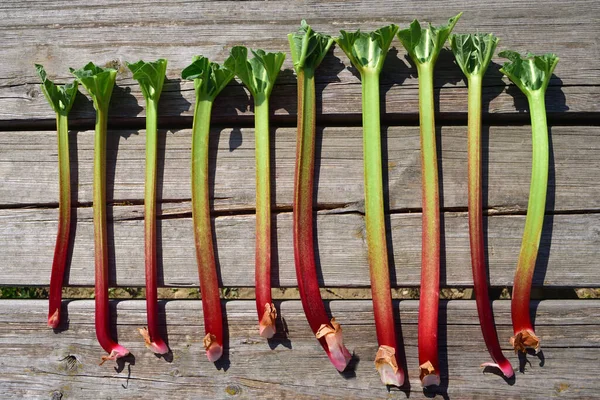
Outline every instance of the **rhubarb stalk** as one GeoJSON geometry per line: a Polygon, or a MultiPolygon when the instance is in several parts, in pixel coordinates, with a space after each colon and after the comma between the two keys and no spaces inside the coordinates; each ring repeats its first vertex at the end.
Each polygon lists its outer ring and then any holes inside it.
{"type": "Polygon", "coordinates": [[[494,362],[481,365],[499,368],[507,378],[513,377],[514,373],[511,363],[503,356],[494,324],[493,313],[489,297],[487,271],[484,249],[481,178],[481,106],[482,80],[491,60],[498,42],[498,38],[492,34],[456,34],[449,37],[457,63],[467,78],[468,88],[468,200],[471,259],[475,296],[482,333],[489,353],[494,362]]]}
{"type": "Polygon", "coordinates": [[[64,85],[58,86],[48,79],[43,65],[35,64],[36,70],[42,81],[41,88],[48,102],[56,113],[58,148],[59,180],[59,223],[50,280],[49,299],[48,326],[56,329],[60,323],[60,315],[64,274],[68,254],[70,233],[71,208],[70,166],[69,155],[68,132],[68,114],[71,109],[78,90],[78,81],[64,85]]]}
{"type": "Polygon", "coordinates": [[[380,106],[379,77],[391,43],[399,27],[392,24],[369,33],[341,31],[336,42],[345,53],[360,74],[362,82],[362,106],[364,169],[365,214],[370,275],[376,330],[379,347],[375,359],[375,365],[382,382],[387,385],[401,386],[404,381],[404,372],[398,362],[397,340],[392,305],[384,213],[381,136],[380,121],[380,106]]]}
{"type": "Polygon", "coordinates": [[[157,115],[158,103],[162,90],[168,60],[160,59],[153,62],[145,62],[141,60],[135,63],[126,63],[131,71],[134,79],[138,82],[146,103],[146,161],[144,207],[145,258],[146,298],[148,327],[138,329],[145,341],[146,347],[156,354],[166,354],[170,350],[161,337],[158,330],[157,289],[156,219],[156,188],[157,144],[157,115]]]}
{"type": "Polygon", "coordinates": [[[344,345],[341,327],[327,315],[319,289],[315,261],[313,230],[313,195],[316,118],[315,71],[333,44],[333,39],[329,36],[314,32],[310,26],[303,20],[299,31],[288,35],[292,59],[298,82],[298,107],[296,161],[293,210],[293,233],[296,273],[300,295],[304,311],[310,326],[332,363],[338,371],[343,371],[348,365],[351,355],[344,345]]]}
{"type": "Polygon", "coordinates": [[[115,82],[117,71],[111,68],[102,68],[91,62],[79,70],[70,69],[82,86],[86,88],[93,101],[93,105],[96,110],[96,118],[94,142],[93,211],[95,250],[95,322],[97,339],[102,347],[110,355],[102,357],[102,364],[107,360],[114,360],[128,355],[129,351],[111,339],[109,328],[108,265],[107,229],[106,222],[106,150],[108,111],[110,100],[115,82]]]}
{"type": "Polygon", "coordinates": [[[195,56],[192,63],[182,71],[182,78],[194,81],[196,99],[194,113],[192,139],[192,214],[196,252],[202,300],[205,329],[205,335],[203,342],[208,360],[215,363],[222,355],[223,351],[223,326],[221,306],[212,236],[210,209],[208,171],[210,124],[212,105],[217,96],[233,78],[233,73],[226,69],[202,56],[195,56]]]}
{"type": "Polygon", "coordinates": [[[230,58],[225,63],[225,67],[233,71],[249,90],[254,99],[255,123],[256,186],[256,242],[255,265],[256,303],[259,323],[259,334],[263,337],[272,338],[276,331],[275,324],[277,313],[271,297],[271,216],[269,148],[269,98],[285,57],[285,53],[267,53],[262,50],[252,51],[254,57],[248,60],[248,49],[242,46],[232,47],[230,58]]]}
{"type": "Polygon", "coordinates": [[[514,280],[511,304],[511,311],[514,334],[510,341],[516,351],[525,352],[527,348],[532,348],[537,352],[540,347],[540,339],[535,333],[531,322],[529,306],[531,287],[542,230],[545,210],[549,162],[549,149],[545,102],[545,93],[554,69],[560,59],[554,54],[537,55],[529,54],[524,58],[518,53],[513,51],[504,51],[498,54],[508,60],[500,70],[526,95],[529,104],[532,130],[532,169],[529,198],[523,238],[514,280]]]}
{"type": "Polygon", "coordinates": [[[439,278],[440,256],[440,213],[434,112],[433,73],[438,56],[452,30],[462,13],[448,20],[448,24],[437,27],[422,28],[418,21],[414,20],[408,28],[398,32],[398,37],[417,67],[419,86],[419,106],[421,149],[422,183],[422,261],[418,327],[418,345],[420,377],[423,386],[440,385],[438,346],[439,278]]]}

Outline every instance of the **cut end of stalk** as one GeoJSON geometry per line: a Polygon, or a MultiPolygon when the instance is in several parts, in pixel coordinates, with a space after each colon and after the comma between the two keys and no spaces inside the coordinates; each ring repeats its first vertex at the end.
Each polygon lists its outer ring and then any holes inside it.
{"type": "Polygon", "coordinates": [[[264,308],[264,312],[262,317],[260,321],[259,330],[260,336],[269,339],[273,337],[276,332],[276,327],[275,323],[277,316],[277,312],[275,307],[273,303],[266,303],[264,308]]]}
{"type": "Polygon", "coordinates": [[[498,368],[503,374],[506,378],[510,378],[514,376],[514,371],[512,367],[512,366],[508,360],[504,360],[503,362],[499,363],[488,362],[481,364],[481,367],[486,368],[484,367],[489,367],[498,368]]]}
{"type": "Polygon", "coordinates": [[[420,372],[420,379],[423,387],[434,386],[439,386],[441,381],[439,374],[435,369],[431,362],[427,361],[419,366],[420,372]]]}
{"type": "Polygon", "coordinates": [[[110,353],[110,354],[106,356],[102,356],[101,361],[98,365],[103,365],[106,361],[111,360],[115,360],[126,356],[129,355],[129,351],[127,349],[120,345],[116,345],[110,353]]]}
{"type": "Polygon", "coordinates": [[[203,344],[206,351],[207,358],[211,362],[215,362],[222,356],[223,350],[222,346],[216,341],[216,336],[212,334],[207,333],[203,340],[203,344]]]}
{"type": "Polygon", "coordinates": [[[345,370],[352,356],[343,343],[343,338],[341,326],[332,318],[330,323],[332,325],[322,324],[315,335],[317,339],[325,338],[328,348],[328,355],[331,362],[338,371],[341,372],[345,370]]]}
{"type": "Polygon", "coordinates": [[[60,322],[60,310],[57,308],[53,314],[48,318],[48,326],[51,328],[56,329],[58,326],[60,322]]]}
{"type": "Polygon", "coordinates": [[[146,347],[154,353],[162,355],[167,354],[169,350],[168,346],[161,340],[152,341],[152,339],[147,328],[139,328],[138,331],[143,336],[145,343],[146,347]]]}
{"type": "Polygon", "coordinates": [[[520,351],[525,353],[527,349],[530,348],[534,349],[536,353],[540,351],[540,339],[533,331],[528,329],[522,330],[510,339],[510,343],[513,347],[516,353],[520,351]]]}
{"type": "Polygon", "coordinates": [[[381,381],[386,385],[393,385],[399,387],[403,385],[404,381],[404,374],[398,367],[394,348],[390,346],[380,345],[375,360],[375,365],[377,370],[380,375],[381,381]]]}

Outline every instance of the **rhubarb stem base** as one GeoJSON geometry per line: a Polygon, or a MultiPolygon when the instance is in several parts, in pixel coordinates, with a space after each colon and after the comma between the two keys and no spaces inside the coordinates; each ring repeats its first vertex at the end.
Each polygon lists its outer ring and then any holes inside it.
{"type": "Polygon", "coordinates": [[[419,366],[420,372],[420,379],[423,387],[434,386],[439,386],[441,381],[440,379],[439,372],[435,370],[433,365],[429,360],[419,366]]]}
{"type": "Polygon", "coordinates": [[[223,353],[223,346],[216,341],[216,336],[212,334],[207,333],[203,340],[203,344],[206,351],[207,358],[211,362],[215,362],[220,359],[223,353]]]}
{"type": "Polygon", "coordinates": [[[514,371],[512,367],[512,366],[508,360],[504,360],[504,362],[498,363],[488,362],[481,364],[481,367],[489,367],[498,368],[503,374],[506,378],[512,378],[514,375],[514,371]]]}
{"type": "Polygon", "coordinates": [[[403,385],[404,381],[404,375],[402,370],[398,368],[396,357],[395,350],[392,346],[380,345],[376,355],[375,362],[376,368],[380,375],[381,381],[386,385],[391,385],[399,387],[403,385]]]}
{"type": "Polygon", "coordinates": [[[162,355],[169,353],[169,349],[165,342],[159,338],[153,342],[150,333],[147,328],[139,328],[138,331],[143,336],[145,343],[146,347],[154,353],[162,355]]]}
{"type": "Polygon", "coordinates": [[[343,372],[348,365],[352,356],[343,343],[342,327],[332,317],[331,321],[331,325],[322,324],[315,336],[318,339],[324,338],[328,347],[327,353],[331,362],[339,372],[343,372]]]}
{"type": "Polygon", "coordinates": [[[104,364],[106,361],[111,360],[115,360],[126,356],[129,355],[129,351],[125,348],[123,346],[116,344],[110,354],[106,356],[102,356],[101,360],[103,360],[98,364],[100,365],[104,364]]]}
{"type": "Polygon", "coordinates": [[[539,337],[535,334],[533,330],[527,329],[523,329],[510,339],[510,343],[513,347],[516,353],[520,351],[525,353],[528,348],[534,349],[537,354],[540,349],[540,341],[539,337]]]}
{"type": "Polygon", "coordinates": [[[58,307],[53,314],[48,318],[48,325],[49,327],[54,329],[58,328],[58,327],[60,323],[60,310],[58,307]]]}
{"type": "Polygon", "coordinates": [[[264,307],[264,312],[262,317],[260,321],[259,329],[259,333],[261,337],[268,339],[272,338],[276,332],[276,326],[275,324],[277,316],[277,312],[275,307],[273,303],[266,303],[264,307]]]}

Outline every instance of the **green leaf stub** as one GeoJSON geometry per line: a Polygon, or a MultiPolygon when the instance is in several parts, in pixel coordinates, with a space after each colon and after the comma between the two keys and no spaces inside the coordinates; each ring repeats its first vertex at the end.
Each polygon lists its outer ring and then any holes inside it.
{"type": "Polygon", "coordinates": [[[463,72],[467,77],[474,75],[483,76],[488,68],[499,40],[496,36],[490,33],[486,34],[475,33],[477,34],[454,34],[450,36],[450,43],[457,63],[463,72]]]}
{"type": "Polygon", "coordinates": [[[159,59],[152,62],[146,62],[142,60],[135,63],[126,63],[133,75],[133,77],[140,85],[141,90],[146,100],[152,100],[157,101],[160,97],[165,78],[167,64],[167,60],[163,59],[159,59]]]}
{"type": "Polygon", "coordinates": [[[70,68],[71,72],[86,89],[93,98],[94,106],[97,111],[107,111],[110,100],[116,79],[117,71],[111,68],[103,68],[91,62],[82,68],[77,70],[70,68]]]}
{"type": "Polygon", "coordinates": [[[347,32],[342,30],[339,37],[335,38],[335,41],[346,54],[354,66],[362,73],[366,70],[373,70],[377,72],[381,71],[391,43],[399,28],[395,24],[390,24],[369,33],[359,31],[353,32],[347,32]]]}
{"type": "Polygon", "coordinates": [[[311,27],[307,24],[305,20],[302,20],[301,25],[297,32],[288,34],[288,38],[294,67],[296,71],[306,68],[316,69],[329,50],[333,42],[333,38],[327,35],[314,32],[311,27]]]}
{"type": "Polygon", "coordinates": [[[231,49],[231,56],[226,60],[224,64],[226,68],[234,72],[237,77],[245,84],[253,96],[262,95],[268,98],[271,92],[282,66],[285,58],[285,54],[280,52],[274,53],[266,52],[260,49],[252,52],[254,56],[252,59],[248,59],[248,49],[243,46],[236,46],[231,49]]]}
{"type": "Polygon", "coordinates": [[[41,88],[46,98],[55,112],[62,115],[67,115],[71,109],[78,91],[78,81],[64,85],[57,85],[47,78],[46,72],[43,66],[39,64],[35,64],[36,70],[42,81],[41,88]]]}
{"type": "Polygon", "coordinates": [[[401,42],[415,63],[420,64],[430,62],[434,64],[449,35],[463,13],[462,12],[449,19],[447,24],[435,27],[430,24],[428,28],[422,28],[419,22],[415,20],[411,23],[409,27],[398,32],[398,37],[401,42]]]}
{"type": "Polygon", "coordinates": [[[525,94],[529,94],[540,89],[543,93],[547,88],[548,84],[559,59],[555,54],[549,53],[542,55],[535,55],[530,53],[524,58],[516,51],[506,50],[499,53],[499,56],[508,59],[500,70],[503,73],[521,89],[525,94]]]}
{"type": "Polygon", "coordinates": [[[217,95],[221,92],[234,77],[234,73],[228,69],[223,67],[217,63],[211,61],[207,58],[203,56],[194,56],[192,63],[182,71],[182,78],[188,80],[193,80],[196,92],[198,98],[205,97],[211,100],[215,99],[217,95]]]}

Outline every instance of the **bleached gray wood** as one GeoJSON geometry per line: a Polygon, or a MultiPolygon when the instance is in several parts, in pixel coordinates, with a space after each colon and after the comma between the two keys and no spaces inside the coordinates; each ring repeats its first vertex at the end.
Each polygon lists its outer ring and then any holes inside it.
{"type": "MultiPolygon", "coordinates": [[[[561,287],[600,287],[600,271],[598,267],[600,214],[547,215],[542,240],[538,266],[534,278],[534,286],[561,287]]],[[[57,211],[52,209],[13,209],[0,211],[0,265],[2,269],[0,285],[48,285],[55,241],[57,211]]],[[[322,277],[320,285],[335,287],[365,287],[370,285],[363,216],[357,213],[339,214],[334,211],[319,214],[316,220],[318,251],[322,277]]],[[[229,287],[254,286],[254,241],[255,219],[253,215],[219,216],[214,223],[221,284],[229,287]]],[[[114,250],[110,276],[111,284],[122,286],[144,286],[144,262],[142,206],[117,206],[111,211],[115,222],[111,225],[109,248],[114,250]]],[[[160,221],[159,244],[162,260],[158,280],[160,285],[179,287],[199,286],[189,205],[179,204],[189,214],[160,221]]],[[[491,284],[495,286],[512,285],[524,224],[524,216],[507,215],[487,217],[488,248],[491,284]]],[[[421,250],[421,213],[391,214],[390,220],[394,268],[392,275],[393,286],[419,286],[421,250]]],[[[445,213],[445,266],[442,270],[442,286],[472,286],[467,220],[466,213],[445,213]]],[[[78,209],[72,263],[65,282],[70,285],[94,286],[94,257],[92,208],[78,209]]],[[[297,286],[294,266],[292,236],[292,219],[290,213],[280,213],[273,221],[277,231],[274,244],[272,287],[297,286]]]]}
{"type": "MultiPolygon", "coordinates": [[[[394,21],[404,29],[414,17],[440,24],[459,11],[466,11],[456,28],[457,32],[493,32],[501,38],[499,50],[510,48],[523,52],[556,52],[561,58],[548,94],[549,112],[599,112],[600,75],[595,67],[600,54],[597,40],[599,5],[593,0],[534,2],[511,1],[502,3],[451,1],[439,7],[416,1],[399,3],[389,0],[372,2],[351,1],[317,2],[207,2],[193,3],[149,1],[127,5],[105,2],[93,6],[83,2],[31,3],[17,0],[0,6],[0,29],[3,39],[0,68],[0,120],[54,118],[40,91],[32,63],[45,63],[51,76],[63,82],[69,78],[68,67],[78,68],[91,60],[118,68],[121,73],[113,100],[111,117],[132,117],[144,115],[139,88],[132,80],[123,62],[162,57],[169,59],[168,82],[161,103],[161,116],[191,115],[193,111],[193,84],[179,81],[181,70],[190,63],[192,56],[200,53],[220,62],[224,60],[232,46],[241,44],[273,51],[288,51],[287,34],[295,30],[301,18],[306,18],[317,30],[336,35],[340,29],[373,29],[394,21]]],[[[360,113],[360,87],[358,78],[348,70],[349,63],[342,51],[336,49],[319,71],[320,88],[324,86],[322,112],[327,115],[360,113]]],[[[387,113],[414,115],[417,111],[417,83],[415,69],[410,67],[400,42],[396,41],[382,77],[387,113]]],[[[461,72],[453,63],[451,53],[441,55],[436,71],[436,87],[442,87],[439,110],[448,113],[466,112],[466,92],[461,72]]],[[[485,97],[491,100],[490,113],[514,113],[522,109],[525,100],[520,94],[516,100],[502,88],[507,82],[494,65],[485,82],[485,97]]],[[[272,107],[277,115],[296,114],[295,82],[288,55],[280,81],[273,93],[272,107]]],[[[215,114],[223,118],[248,113],[249,103],[246,92],[238,85],[227,90],[215,108],[215,114]]],[[[93,108],[82,97],[71,113],[74,118],[94,118],[93,108]]],[[[495,63],[503,63],[502,59],[495,57],[495,63]]]]}
{"type": "MultiPolygon", "coordinates": [[[[0,132],[0,206],[31,204],[57,205],[58,197],[57,146],[55,132],[0,132]]],[[[551,166],[548,210],[595,210],[600,208],[600,181],[596,179],[600,146],[600,128],[593,126],[554,126],[551,130],[554,157],[551,166]]],[[[531,126],[501,126],[484,128],[484,161],[487,170],[484,182],[484,192],[487,196],[487,207],[505,211],[522,212],[527,208],[531,166],[531,126]]],[[[324,128],[319,134],[320,150],[317,154],[317,199],[319,208],[337,208],[362,209],[364,198],[362,157],[362,127],[336,128],[324,128]]],[[[255,202],[255,162],[254,133],[252,129],[229,128],[212,131],[209,168],[211,181],[214,185],[214,209],[221,211],[253,210],[255,202]]],[[[421,207],[421,177],[419,127],[390,127],[383,130],[384,158],[386,165],[390,208],[394,210],[417,209],[421,207]]],[[[145,136],[144,131],[121,130],[109,132],[107,173],[108,197],[118,201],[142,201],[144,192],[145,136]]],[[[190,162],[191,130],[161,130],[159,134],[159,197],[166,201],[190,199],[190,162]]],[[[467,152],[466,127],[443,126],[438,140],[444,207],[467,207],[467,152]]],[[[290,209],[292,203],[296,142],[296,128],[278,128],[271,133],[273,187],[271,196],[278,206],[290,209]]],[[[76,201],[89,204],[92,199],[93,131],[71,133],[71,158],[74,190],[78,188],[76,201]]],[[[164,208],[178,207],[166,204],[164,208]]]]}
{"type": "MultiPolygon", "coordinates": [[[[299,301],[285,301],[277,304],[288,328],[287,339],[279,334],[270,344],[257,335],[254,301],[229,301],[224,303],[228,330],[226,361],[216,366],[206,360],[201,342],[203,334],[201,301],[170,301],[161,303],[161,320],[166,322],[165,330],[173,354],[171,363],[157,358],[145,348],[136,328],[145,325],[145,303],[141,301],[112,302],[112,314],[119,340],[135,357],[116,371],[114,362],[97,366],[103,351],[96,342],[93,323],[93,300],[72,301],[67,304],[69,322],[67,330],[56,333],[46,327],[46,301],[2,300],[0,304],[0,346],[2,350],[0,384],[4,388],[3,398],[98,398],[266,398],[314,399],[319,398],[377,399],[425,397],[418,381],[416,339],[418,301],[412,300],[396,302],[396,314],[399,318],[409,381],[408,393],[389,392],[381,384],[372,363],[377,348],[371,303],[367,300],[327,302],[330,311],[342,325],[345,343],[357,359],[353,373],[341,375],[332,367],[308,327],[299,301]],[[70,355],[76,356],[80,363],[70,370],[63,358],[70,355]]],[[[440,344],[441,366],[447,394],[450,398],[471,399],[546,399],[550,398],[587,399],[595,397],[597,386],[595,380],[598,374],[600,303],[595,300],[555,301],[549,300],[533,303],[537,333],[541,336],[543,357],[529,356],[523,373],[519,372],[519,358],[508,349],[507,339],[510,335],[510,301],[495,301],[494,308],[499,337],[506,355],[517,372],[515,381],[509,384],[495,374],[481,371],[479,364],[490,360],[482,340],[474,301],[457,300],[441,302],[440,344]]]]}

